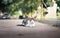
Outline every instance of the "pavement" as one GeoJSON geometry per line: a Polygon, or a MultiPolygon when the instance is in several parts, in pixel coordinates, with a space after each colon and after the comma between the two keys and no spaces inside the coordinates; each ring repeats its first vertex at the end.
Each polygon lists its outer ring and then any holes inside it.
{"type": "Polygon", "coordinates": [[[56,27],[60,27],[60,20],[35,20],[42,23],[51,25],[56,27]]]}
{"type": "Polygon", "coordinates": [[[23,20],[19,20],[18,19],[14,20],[0,20],[0,38],[60,38],[60,28],[52,26],[49,24],[42,23],[40,22],[36,22],[35,20],[35,25],[37,26],[33,27],[28,27],[20,26],[20,25],[22,21],[23,20]]]}

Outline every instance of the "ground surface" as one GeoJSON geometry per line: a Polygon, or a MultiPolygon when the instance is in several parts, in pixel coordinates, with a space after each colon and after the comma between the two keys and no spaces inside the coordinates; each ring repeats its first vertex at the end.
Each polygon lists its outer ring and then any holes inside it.
{"type": "Polygon", "coordinates": [[[19,19],[15,20],[0,20],[0,38],[60,38],[60,28],[51,26],[47,24],[45,24],[38,22],[35,21],[35,25],[37,26],[33,27],[27,27],[19,26],[22,21],[23,20],[17,20],[19,19]]]}

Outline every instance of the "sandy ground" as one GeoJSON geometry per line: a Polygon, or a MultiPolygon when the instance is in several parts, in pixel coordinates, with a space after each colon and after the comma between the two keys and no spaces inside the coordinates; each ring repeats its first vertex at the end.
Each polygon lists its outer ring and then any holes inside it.
{"type": "Polygon", "coordinates": [[[33,27],[28,27],[20,26],[20,25],[22,21],[23,20],[0,20],[0,38],[60,38],[60,28],[51,26],[47,24],[45,24],[38,22],[35,21],[35,25],[37,26],[33,27]]]}

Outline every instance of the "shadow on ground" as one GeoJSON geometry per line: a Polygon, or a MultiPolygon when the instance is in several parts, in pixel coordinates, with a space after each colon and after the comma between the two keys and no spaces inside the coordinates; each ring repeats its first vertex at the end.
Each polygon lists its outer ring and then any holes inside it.
{"type": "Polygon", "coordinates": [[[18,34],[18,36],[24,36],[24,34],[18,34]]]}
{"type": "Polygon", "coordinates": [[[23,26],[24,27],[26,25],[19,24],[16,26],[23,26]]]}
{"type": "Polygon", "coordinates": [[[51,26],[56,27],[60,28],[60,25],[53,25],[51,26]]]}

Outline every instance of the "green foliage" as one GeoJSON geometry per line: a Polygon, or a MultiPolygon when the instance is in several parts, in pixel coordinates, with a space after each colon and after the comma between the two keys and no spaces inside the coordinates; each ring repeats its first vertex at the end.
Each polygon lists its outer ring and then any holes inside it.
{"type": "Polygon", "coordinates": [[[56,0],[57,5],[60,7],[60,0],[56,0]]]}
{"type": "MultiPolygon", "coordinates": [[[[52,6],[52,0],[44,0],[44,1],[48,8],[51,4],[52,6]]],[[[55,0],[58,6],[60,7],[60,0],[55,0]]]]}
{"type": "MultiPolygon", "coordinates": [[[[4,0],[0,0],[0,4],[4,4],[5,6],[3,7],[6,7],[2,10],[5,11],[11,14],[11,13],[15,13],[14,12],[19,10],[21,8],[23,12],[24,13],[28,13],[34,11],[32,10],[36,10],[38,5],[42,3],[42,0],[4,0]]],[[[51,0],[43,0],[46,4],[48,6],[50,6],[51,2],[51,0]]],[[[60,7],[60,0],[55,0],[59,7],[60,7]]]]}
{"type": "Polygon", "coordinates": [[[5,6],[4,11],[6,11],[8,13],[13,14],[17,11],[21,9],[23,12],[23,13],[27,13],[28,15],[28,13],[34,11],[32,10],[36,10],[38,5],[41,4],[41,0],[2,0],[2,3],[6,5],[6,8],[5,6]]]}
{"type": "Polygon", "coordinates": [[[58,14],[57,19],[60,20],[60,13],[56,13],[58,14]]]}

